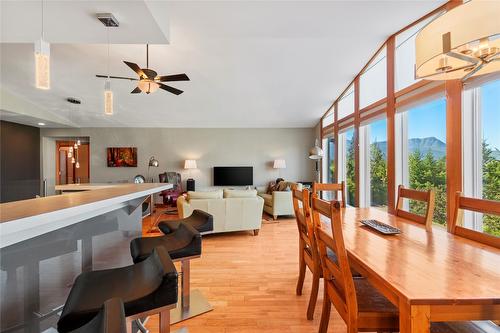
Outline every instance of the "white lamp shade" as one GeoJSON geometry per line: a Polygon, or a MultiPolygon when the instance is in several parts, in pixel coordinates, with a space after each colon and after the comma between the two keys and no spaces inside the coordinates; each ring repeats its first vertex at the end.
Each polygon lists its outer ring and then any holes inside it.
{"type": "Polygon", "coordinates": [[[138,82],[138,86],[141,91],[148,94],[151,93],[153,93],[158,90],[159,86],[158,83],[155,82],[147,79],[143,79],[138,82]]]}
{"type": "Polygon", "coordinates": [[[285,169],[286,167],[286,161],[283,159],[276,159],[278,160],[274,160],[273,168],[276,169],[285,169]]]}
{"type": "MultiPolygon", "coordinates": [[[[419,32],[416,38],[416,67],[415,74],[416,78],[424,78],[432,80],[442,80],[461,79],[471,71],[472,62],[445,54],[446,50],[444,47],[443,36],[449,33],[449,51],[478,59],[484,50],[492,51],[494,47],[500,48],[500,1],[490,1],[472,0],[443,14],[430,23],[419,32]],[[481,49],[481,54],[475,52],[481,49]]],[[[471,76],[476,76],[500,70],[500,60],[489,62],[471,76]]]]}
{"type": "Polygon", "coordinates": [[[184,167],[184,169],[197,169],[197,165],[196,160],[185,160],[184,167]]]}

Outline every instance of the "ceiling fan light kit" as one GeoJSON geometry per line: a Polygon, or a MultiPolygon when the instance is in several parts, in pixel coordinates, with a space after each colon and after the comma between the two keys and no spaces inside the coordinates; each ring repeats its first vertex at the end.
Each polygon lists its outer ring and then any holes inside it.
{"type": "Polygon", "coordinates": [[[110,79],[120,79],[125,80],[138,81],[137,87],[130,92],[133,94],[137,94],[143,92],[147,94],[153,93],[159,89],[167,91],[176,95],[181,95],[183,91],[173,87],[164,84],[161,82],[182,81],[190,81],[189,77],[184,73],[171,75],[161,76],[157,74],[157,72],[149,68],[149,45],[146,43],[146,68],[141,68],[135,63],[124,61],[123,62],[138,75],[138,78],[106,75],[96,75],[96,77],[110,79]]]}
{"type": "Polygon", "coordinates": [[[500,70],[500,1],[487,1],[471,0],[443,14],[430,23],[419,32],[416,38],[416,60],[415,75],[416,79],[438,80],[467,79],[471,77],[490,73],[500,70]]]}

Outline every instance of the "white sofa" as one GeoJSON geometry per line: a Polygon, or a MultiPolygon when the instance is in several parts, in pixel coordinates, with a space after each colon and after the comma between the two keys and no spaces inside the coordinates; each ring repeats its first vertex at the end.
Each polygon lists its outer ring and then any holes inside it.
{"type": "Polygon", "coordinates": [[[200,209],[213,215],[214,219],[214,228],[213,233],[247,230],[252,230],[256,236],[261,227],[264,200],[258,196],[256,190],[217,190],[219,191],[201,192],[188,192],[187,197],[179,197],[177,200],[177,207],[179,212],[179,216],[183,218],[190,216],[194,209],[200,209]]]}
{"type": "Polygon", "coordinates": [[[300,183],[287,182],[283,185],[288,189],[283,191],[274,191],[270,194],[266,193],[267,187],[258,187],[258,195],[264,199],[264,211],[272,216],[275,221],[278,216],[290,215],[294,215],[294,212],[291,189],[295,187],[295,188],[302,191],[302,184],[300,183]]]}

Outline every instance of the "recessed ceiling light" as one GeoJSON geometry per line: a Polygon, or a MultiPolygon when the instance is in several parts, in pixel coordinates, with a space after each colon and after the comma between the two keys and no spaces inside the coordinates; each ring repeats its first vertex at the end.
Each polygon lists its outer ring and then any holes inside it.
{"type": "Polygon", "coordinates": [[[46,124],[42,122],[39,122],[38,125],[41,126],[45,126],[46,124]]]}

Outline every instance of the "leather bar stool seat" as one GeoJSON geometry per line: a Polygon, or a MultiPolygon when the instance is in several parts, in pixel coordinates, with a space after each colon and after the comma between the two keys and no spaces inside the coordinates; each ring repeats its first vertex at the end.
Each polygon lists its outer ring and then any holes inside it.
{"type": "Polygon", "coordinates": [[[75,281],[68,297],[57,325],[59,333],[69,332],[90,322],[100,310],[106,300],[117,297],[123,300],[126,317],[135,317],[144,313],[150,313],[157,309],[163,309],[169,306],[175,307],[178,297],[178,275],[175,267],[165,248],[156,247],[148,258],[140,263],[120,268],[87,272],[80,274],[75,281]]]}
{"type": "Polygon", "coordinates": [[[126,333],[126,322],[123,303],[121,299],[117,298],[112,298],[104,303],[101,309],[95,317],[89,322],[83,326],[75,330],[71,331],[71,333],[126,333]]]}
{"type": "Polygon", "coordinates": [[[201,255],[202,246],[200,233],[191,226],[182,222],[174,232],[162,236],[150,237],[142,237],[131,240],[130,247],[131,255],[134,263],[138,263],[148,258],[155,247],[162,246],[167,250],[172,260],[177,260],[190,257],[197,257],[201,255]]]}
{"type": "Polygon", "coordinates": [[[176,220],[172,220],[162,221],[158,224],[158,228],[165,234],[171,233],[178,229],[181,224],[183,223],[191,225],[194,228],[201,233],[205,232],[209,232],[213,231],[213,217],[212,215],[201,210],[195,209],[190,216],[182,219],[176,220]]]}

